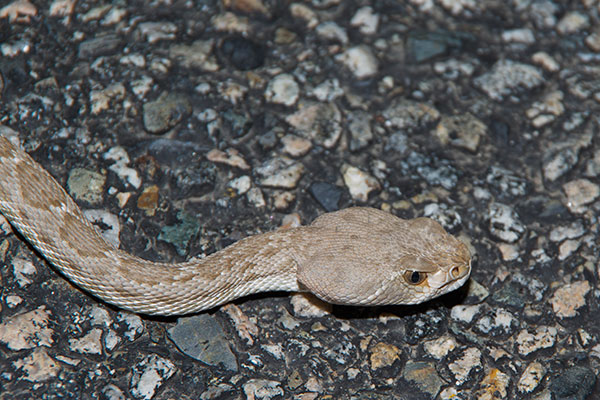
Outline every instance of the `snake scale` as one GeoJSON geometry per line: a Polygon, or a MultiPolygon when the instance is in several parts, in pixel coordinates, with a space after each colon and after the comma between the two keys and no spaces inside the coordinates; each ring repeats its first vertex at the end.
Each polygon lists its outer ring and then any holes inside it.
{"type": "Polygon", "coordinates": [[[0,135],[0,211],[17,231],[47,260],[76,285],[110,304],[138,313],[154,315],[178,315],[200,312],[253,293],[272,291],[307,291],[330,303],[363,306],[420,303],[454,290],[465,283],[471,272],[471,257],[466,245],[445,231],[440,224],[429,218],[401,219],[389,213],[373,208],[355,207],[320,215],[310,225],[274,231],[245,238],[204,258],[176,264],[153,262],[133,256],[109,244],[55,179],[17,145],[0,135]]]}

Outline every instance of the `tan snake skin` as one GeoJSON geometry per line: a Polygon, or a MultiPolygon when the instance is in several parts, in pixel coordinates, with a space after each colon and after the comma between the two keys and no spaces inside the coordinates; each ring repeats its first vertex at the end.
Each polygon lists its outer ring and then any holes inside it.
{"type": "Polygon", "coordinates": [[[43,256],[73,283],[108,303],[139,313],[158,315],[175,315],[199,312],[249,294],[268,291],[309,291],[325,301],[338,304],[365,305],[416,304],[449,292],[463,285],[470,275],[470,253],[464,244],[449,234],[436,222],[427,218],[404,220],[377,209],[356,207],[322,215],[309,226],[279,230],[246,238],[204,258],[178,264],[152,262],[128,254],[110,245],[84,216],[78,206],[53,177],[27,154],[4,137],[0,135],[0,211],[9,221],[43,256]]]}

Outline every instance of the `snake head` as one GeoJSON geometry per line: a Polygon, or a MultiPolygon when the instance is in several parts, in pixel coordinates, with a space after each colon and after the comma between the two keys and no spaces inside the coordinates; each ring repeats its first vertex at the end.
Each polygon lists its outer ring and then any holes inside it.
{"type": "Polygon", "coordinates": [[[465,283],[471,272],[471,255],[466,245],[445,231],[440,224],[430,218],[418,218],[411,220],[404,220],[383,211],[369,208],[351,208],[324,215],[316,219],[310,227],[319,231],[319,235],[328,239],[315,242],[310,255],[298,266],[298,282],[323,300],[336,304],[373,306],[377,305],[418,304],[456,289],[465,283]]]}

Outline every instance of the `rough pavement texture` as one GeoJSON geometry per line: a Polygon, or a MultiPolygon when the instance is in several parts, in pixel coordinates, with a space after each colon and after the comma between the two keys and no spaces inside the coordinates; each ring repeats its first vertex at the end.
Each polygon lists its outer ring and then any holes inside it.
{"type": "Polygon", "coordinates": [[[27,150],[63,184],[113,242],[143,258],[170,261],[205,255],[248,235],[312,219],[325,211],[359,204],[379,207],[403,217],[431,216],[469,244],[474,255],[472,280],[464,289],[422,306],[372,309],[316,306],[303,297],[277,294],[252,297],[201,315],[177,319],[153,319],[115,310],[69,285],[0,220],[0,398],[155,399],[592,399],[600,397],[597,379],[600,363],[598,215],[600,211],[600,2],[535,0],[484,1],[460,0],[309,0],[296,2],[265,0],[114,2],[17,0],[0,8],[1,135],[17,135],[27,150]]]}

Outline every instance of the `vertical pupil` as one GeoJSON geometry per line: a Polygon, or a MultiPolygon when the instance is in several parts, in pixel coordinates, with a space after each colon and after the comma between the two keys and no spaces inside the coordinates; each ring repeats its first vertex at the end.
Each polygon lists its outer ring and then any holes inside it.
{"type": "Polygon", "coordinates": [[[419,283],[420,279],[420,273],[416,271],[413,271],[410,277],[412,283],[419,283]]]}

